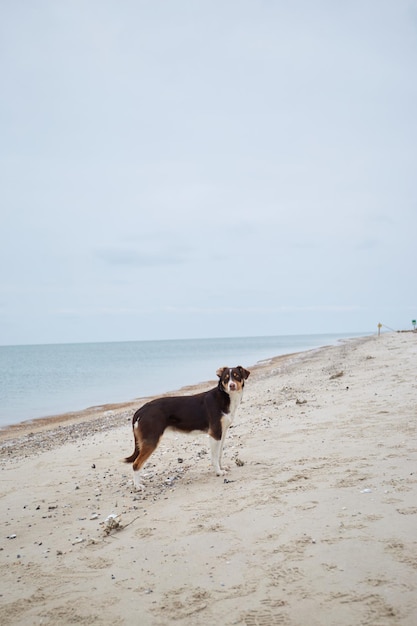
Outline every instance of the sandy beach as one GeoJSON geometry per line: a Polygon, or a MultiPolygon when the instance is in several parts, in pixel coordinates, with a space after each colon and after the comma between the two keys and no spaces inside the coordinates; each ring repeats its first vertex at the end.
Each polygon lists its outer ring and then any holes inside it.
{"type": "Polygon", "coordinates": [[[19,425],[0,432],[1,494],[1,625],[56,624],[146,625],[299,626],[416,625],[417,621],[417,333],[403,332],[350,340],[337,345],[274,359],[251,369],[243,400],[225,443],[225,461],[232,467],[226,478],[216,477],[211,468],[208,437],[167,433],[145,468],[145,492],[134,492],[130,467],[120,461],[133,450],[131,415],[140,404],[98,407],[82,413],[19,425]]]}

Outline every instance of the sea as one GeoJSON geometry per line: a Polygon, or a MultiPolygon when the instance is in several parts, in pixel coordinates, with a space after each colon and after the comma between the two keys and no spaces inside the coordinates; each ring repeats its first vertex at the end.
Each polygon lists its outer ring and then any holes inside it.
{"type": "Polygon", "coordinates": [[[0,428],[33,419],[77,411],[92,407],[125,402],[179,389],[185,386],[216,379],[215,371],[220,367],[241,365],[249,367],[278,355],[294,353],[335,344],[340,340],[368,335],[372,333],[339,333],[335,334],[324,334],[173,340],[6,346],[0,346],[0,428]]]}

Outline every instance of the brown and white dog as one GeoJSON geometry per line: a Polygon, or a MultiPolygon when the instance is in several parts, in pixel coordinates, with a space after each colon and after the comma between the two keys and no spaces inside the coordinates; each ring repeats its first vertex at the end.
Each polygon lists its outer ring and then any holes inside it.
{"type": "Polygon", "coordinates": [[[189,433],[193,431],[207,432],[210,436],[212,464],[217,475],[224,475],[228,469],[222,466],[222,458],[223,446],[227,430],[232,423],[236,410],[242,399],[244,383],[249,376],[250,372],[241,366],[232,368],[226,367],[219,368],[216,373],[219,378],[218,386],[206,392],[188,396],[162,397],[149,402],[136,411],[132,419],[132,423],[135,445],[135,449],[132,455],[123,460],[127,463],[133,463],[135,489],[143,489],[140,480],[140,470],[156,448],[165,430],[170,429],[189,433]]]}

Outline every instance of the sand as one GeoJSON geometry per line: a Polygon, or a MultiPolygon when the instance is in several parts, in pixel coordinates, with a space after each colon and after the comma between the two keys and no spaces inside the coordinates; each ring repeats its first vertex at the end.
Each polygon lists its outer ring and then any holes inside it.
{"type": "Polygon", "coordinates": [[[130,466],[119,462],[134,450],[130,422],[134,406],[100,407],[83,414],[28,424],[1,432],[1,581],[0,624],[100,624],[266,626],[276,624],[294,626],[388,625],[415,626],[417,617],[417,333],[386,333],[271,361],[253,369],[234,423],[226,438],[225,459],[232,466],[227,478],[215,476],[210,467],[207,436],[166,435],[145,469],[146,492],[134,493],[130,466]]]}

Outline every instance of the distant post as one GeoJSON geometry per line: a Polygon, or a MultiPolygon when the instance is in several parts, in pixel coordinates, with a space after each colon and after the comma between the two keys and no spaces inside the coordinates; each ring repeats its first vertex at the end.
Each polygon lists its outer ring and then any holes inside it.
{"type": "Polygon", "coordinates": [[[412,320],[412,323],[414,331],[416,330],[416,326],[417,322],[416,320],[412,320]]]}
{"type": "Polygon", "coordinates": [[[381,328],[382,328],[382,324],[380,323],[378,323],[378,336],[380,336],[381,328]]]}

